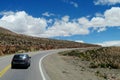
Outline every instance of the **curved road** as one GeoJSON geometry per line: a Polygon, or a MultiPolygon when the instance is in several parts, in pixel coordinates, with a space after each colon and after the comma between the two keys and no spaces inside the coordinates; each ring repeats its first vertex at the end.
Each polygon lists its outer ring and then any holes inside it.
{"type": "Polygon", "coordinates": [[[2,57],[0,57],[0,80],[49,80],[49,78],[45,72],[44,68],[42,64],[42,59],[46,56],[54,53],[58,53],[58,52],[67,50],[69,49],[60,49],[58,50],[49,50],[36,52],[32,52],[28,53],[31,57],[31,64],[29,68],[27,69],[11,69],[10,65],[13,55],[2,57]]]}

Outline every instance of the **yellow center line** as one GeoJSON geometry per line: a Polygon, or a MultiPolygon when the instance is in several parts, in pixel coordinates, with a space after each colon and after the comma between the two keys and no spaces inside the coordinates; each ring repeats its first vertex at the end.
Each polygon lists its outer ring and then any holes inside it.
{"type": "Polygon", "coordinates": [[[11,65],[10,63],[9,65],[5,67],[1,72],[0,70],[0,78],[10,69],[11,65]]]}

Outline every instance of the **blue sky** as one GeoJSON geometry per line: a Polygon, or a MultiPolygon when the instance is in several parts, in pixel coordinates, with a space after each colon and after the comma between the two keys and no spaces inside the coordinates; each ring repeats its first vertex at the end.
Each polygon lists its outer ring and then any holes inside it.
{"type": "Polygon", "coordinates": [[[0,26],[11,30],[15,32],[33,36],[42,37],[52,38],[66,40],[89,43],[99,44],[105,46],[112,46],[117,45],[115,46],[120,46],[120,1],[118,0],[11,0],[1,0],[0,3],[0,26]]]}

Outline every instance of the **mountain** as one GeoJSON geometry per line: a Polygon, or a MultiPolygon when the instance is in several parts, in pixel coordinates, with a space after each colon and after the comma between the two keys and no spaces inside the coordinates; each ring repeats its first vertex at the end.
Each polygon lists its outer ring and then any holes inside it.
{"type": "Polygon", "coordinates": [[[98,45],[94,45],[85,43],[79,43],[71,41],[61,40],[57,40],[53,39],[43,38],[28,36],[20,34],[18,34],[4,28],[0,27],[0,55],[9,54],[10,54],[18,52],[26,52],[30,51],[43,50],[55,49],[64,48],[74,48],[89,47],[99,47],[98,45]]]}
{"type": "Polygon", "coordinates": [[[18,34],[14,33],[11,31],[7,29],[0,27],[0,34],[8,34],[12,35],[16,35],[18,34]]]}

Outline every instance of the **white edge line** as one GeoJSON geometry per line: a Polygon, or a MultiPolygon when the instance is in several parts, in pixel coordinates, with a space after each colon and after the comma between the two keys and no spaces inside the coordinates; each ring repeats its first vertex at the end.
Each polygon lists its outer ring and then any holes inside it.
{"type": "Polygon", "coordinates": [[[47,56],[53,54],[53,53],[49,54],[48,54],[42,57],[39,62],[39,68],[42,78],[42,80],[46,80],[45,76],[42,69],[42,60],[47,56]]]}
{"type": "Polygon", "coordinates": [[[39,68],[42,78],[42,80],[46,80],[45,76],[42,69],[42,60],[47,56],[51,54],[48,54],[44,56],[40,59],[39,64],[39,68]]]}

